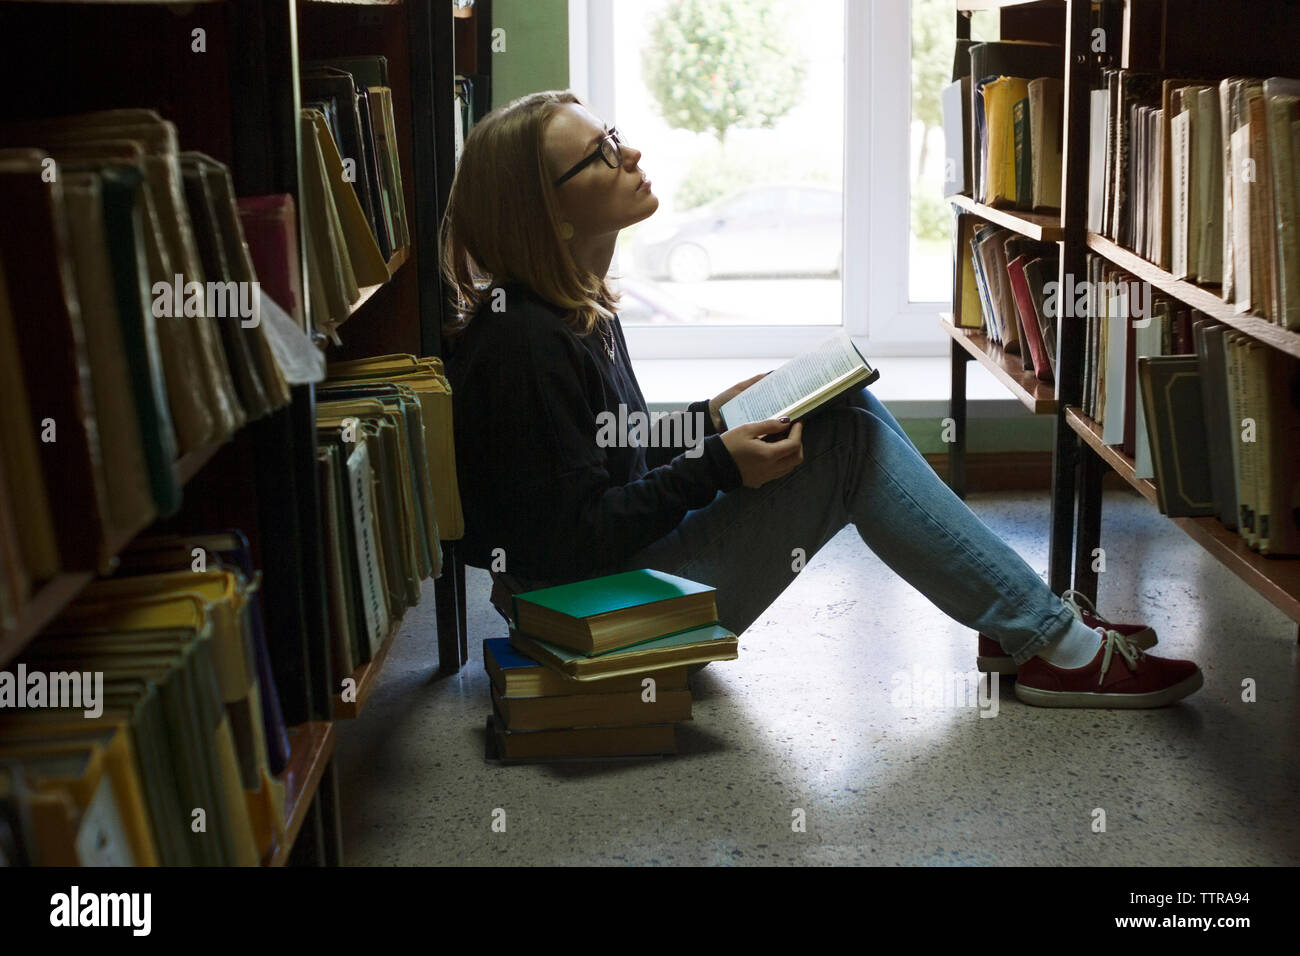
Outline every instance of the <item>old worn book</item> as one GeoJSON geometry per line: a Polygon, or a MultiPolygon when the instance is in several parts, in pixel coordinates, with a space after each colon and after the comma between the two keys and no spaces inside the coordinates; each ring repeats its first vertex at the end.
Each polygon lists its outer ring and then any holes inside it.
{"type": "Polygon", "coordinates": [[[484,666],[496,691],[509,698],[556,697],[571,695],[640,693],[643,688],[642,682],[646,676],[653,676],[658,690],[682,690],[687,688],[687,670],[685,666],[655,671],[651,674],[633,674],[594,681],[578,681],[555,671],[520,653],[511,645],[508,637],[483,640],[484,666]]]}
{"type": "Polygon", "coordinates": [[[735,634],[718,624],[711,624],[597,655],[586,655],[530,636],[512,628],[510,632],[510,643],[523,654],[565,675],[580,681],[597,680],[714,661],[737,659],[738,655],[738,640],[735,634]]]}
{"type": "Polygon", "coordinates": [[[652,697],[637,690],[621,693],[594,693],[551,697],[509,698],[502,695],[495,686],[491,689],[493,701],[509,731],[556,730],[585,727],[620,727],[662,723],[674,723],[691,719],[691,692],[686,689],[676,690],[656,689],[652,697]]]}
{"type": "Polygon", "coordinates": [[[157,514],[150,480],[141,425],[132,388],[131,372],[116,302],[116,293],[103,214],[103,201],[99,176],[92,172],[68,172],[64,174],[64,205],[69,227],[72,273],[81,309],[107,492],[106,530],[113,538],[129,537],[148,525],[157,514]]]}
{"type": "MultiPolygon", "coordinates": [[[[1217,284],[1223,281],[1223,245],[1224,199],[1223,152],[1219,144],[1221,129],[1219,92],[1216,86],[1197,87],[1195,115],[1193,120],[1194,156],[1192,163],[1196,196],[1193,205],[1198,217],[1191,219],[1191,229],[1199,225],[1200,231],[1196,243],[1195,280],[1203,284],[1217,284]]],[[[1189,260],[1189,275],[1194,264],[1189,260]]]]}
{"type": "Polygon", "coordinates": [[[105,568],[109,559],[107,538],[108,494],[81,309],[73,279],[72,254],[60,179],[48,184],[43,177],[47,156],[38,150],[14,149],[0,152],[0,201],[6,213],[6,228],[0,231],[0,253],[8,283],[8,294],[31,418],[18,426],[39,437],[37,450],[58,544],[60,563],[65,571],[105,568]]]}
{"type": "Polygon", "coordinates": [[[1032,165],[1032,206],[1036,209],[1055,209],[1060,207],[1063,139],[1063,82],[1057,77],[1037,77],[1028,83],[1030,138],[1032,165]]]}
{"type": "Polygon", "coordinates": [[[514,597],[514,619],[522,632],[590,656],[718,621],[714,588],[654,569],[641,569],[520,593],[514,597]]]}
{"type": "Polygon", "coordinates": [[[1215,514],[1215,503],[1210,474],[1198,358],[1194,355],[1169,355],[1138,358],[1138,374],[1144,397],[1144,408],[1153,451],[1158,501],[1161,512],[1170,516],[1194,516],[1215,514]]]}
{"type": "Polygon", "coordinates": [[[571,729],[515,732],[506,730],[501,720],[494,714],[487,720],[489,755],[494,759],[619,756],[632,756],[676,753],[675,726],[671,723],[623,727],[592,727],[571,729]]]}

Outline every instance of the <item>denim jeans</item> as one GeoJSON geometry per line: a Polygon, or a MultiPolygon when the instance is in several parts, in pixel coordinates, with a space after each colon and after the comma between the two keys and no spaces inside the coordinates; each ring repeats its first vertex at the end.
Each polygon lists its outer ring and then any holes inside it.
{"type": "Polygon", "coordinates": [[[883,404],[865,387],[837,407],[825,409],[806,422],[803,432],[804,461],[790,473],[757,489],[743,488],[719,495],[707,506],[688,512],[676,529],[629,558],[622,569],[654,568],[715,587],[720,623],[739,634],[749,627],[797,577],[794,548],[802,548],[808,562],[826,542],[850,522],[879,558],[952,619],[995,638],[1018,665],[1067,632],[1075,617],[1024,559],[992,532],[934,471],[883,404]]]}

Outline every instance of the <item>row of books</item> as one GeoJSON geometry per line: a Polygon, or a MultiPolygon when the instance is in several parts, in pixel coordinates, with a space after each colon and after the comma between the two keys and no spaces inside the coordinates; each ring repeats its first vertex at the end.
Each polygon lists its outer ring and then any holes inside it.
{"type": "Polygon", "coordinates": [[[513,595],[509,638],[484,641],[484,664],[492,682],[493,711],[488,720],[489,755],[498,759],[616,756],[676,753],[675,723],[691,718],[691,697],[687,682],[688,666],[738,657],[738,638],[718,622],[714,588],[657,570],[637,570],[513,595]]]}
{"type": "Polygon", "coordinates": [[[255,262],[245,233],[260,232],[266,221],[237,203],[228,169],[204,154],[180,151],[175,126],[152,110],[122,109],[5,126],[0,133],[0,197],[8,217],[0,236],[0,549],[5,558],[0,586],[0,623],[11,628],[37,586],[60,572],[105,569],[119,543],[180,505],[179,457],[224,440],[244,424],[288,403],[290,380],[282,367],[280,345],[288,321],[274,322],[274,306],[256,285],[263,262],[255,262]]]}
{"type": "Polygon", "coordinates": [[[317,389],[317,456],[330,612],[331,644],[335,674],[348,676],[374,656],[394,621],[419,601],[422,580],[441,574],[441,541],[459,539],[464,533],[456,478],[450,388],[440,359],[397,354],[329,365],[329,378],[317,389]]]}
{"type": "Polygon", "coordinates": [[[388,281],[391,257],[410,245],[410,228],[406,212],[391,89],[388,84],[387,61],[383,56],[360,56],[308,63],[301,76],[302,92],[303,194],[312,326],[330,334],[347,319],[363,288],[388,281]]]}
{"type": "Polygon", "coordinates": [[[0,711],[0,853],[8,863],[36,865],[258,865],[285,833],[289,740],[279,707],[259,600],[260,575],[253,570],[248,544],[237,531],[140,539],[124,554],[118,575],[92,583],[5,674],[12,697],[0,711]]]}
{"type": "Polygon", "coordinates": [[[988,223],[954,206],[954,302],[960,327],[983,329],[991,341],[1002,346],[1006,352],[1022,356],[1025,368],[1043,382],[1055,381],[1056,337],[1055,297],[1050,295],[1051,285],[1057,281],[1059,266],[1059,248],[1056,243],[1037,242],[988,223]]]}
{"type": "Polygon", "coordinates": [[[952,83],[941,92],[941,112],[946,144],[944,195],[964,194],[986,204],[1024,209],[1054,209],[1060,207],[1063,133],[1063,49],[1059,45],[1013,41],[970,44],[959,40],[952,83]]]}
{"type": "Polygon", "coordinates": [[[1109,237],[1178,277],[1221,288],[1222,298],[1242,313],[1253,313],[1291,329],[1300,329],[1300,227],[1296,222],[1300,180],[1300,80],[1284,78],[1221,78],[1171,77],[1152,72],[1103,70],[1105,87],[1091,92],[1091,142],[1089,176],[1089,230],[1109,237]]]}
{"type": "Polygon", "coordinates": [[[1172,516],[1215,516],[1254,550],[1270,555],[1300,555],[1300,368],[1300,361],[1165,296],[1097,256],[1089,257],[1089,271],[1098,293],[1091,297],[1085,341],[1083,411],[1101,425],[1103,443],[1117,446],[1134,460],[1136,476],[1154,481],[1161,511],[1172,516]]]}

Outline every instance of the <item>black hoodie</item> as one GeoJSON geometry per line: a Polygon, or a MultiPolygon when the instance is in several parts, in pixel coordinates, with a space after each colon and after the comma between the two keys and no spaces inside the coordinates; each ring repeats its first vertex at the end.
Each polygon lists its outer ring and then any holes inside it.
{"type": "Polygon", "coordinates": [[[690,405],[688,413],[703,416],[703,453],[689,458],[685,444],[665,446],[664,418],[652,439],[603,448],[597,437],[603,423],[634,420],[648,410],[630,363],[620,323],[614,321],[615,360],[610,360],[599,332],[580,337],[563,321],[563,311],[520,284],[504,284],[504,310],[494,312],[492,296],[471,322],[446,361],[452,389],[458,481],[465,518],[464,557],[469,564],[490,569],[498,547],[505,551],[505,571],[536,582],[559,583],[617,571],[628,557],[671,531],[689,510],[708,505],[716,495],[741,486],[740,472],[712,424],[707,399],[690,405]]]}

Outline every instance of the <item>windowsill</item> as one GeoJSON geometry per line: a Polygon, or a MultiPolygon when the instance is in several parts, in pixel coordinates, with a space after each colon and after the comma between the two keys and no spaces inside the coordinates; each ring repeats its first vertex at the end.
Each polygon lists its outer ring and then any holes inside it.
{"type": "MultiPolygon", "coordinates": [[[[781,364],[782,359],[745,358],[729,359],[634,359],[634,369],[650,410],[661,411],[681,408],[690,402],[712,397],[739,381],[781,364]]],[[[898,419],[941,418],[949,414],[949,398],[951,383],[951,360],[946,356],[928,357],[882,357],[877,364],[881,377],[869,388],[898,419]]],[[[968,363],[967,368],[968,418],[1006,418],[1031,415],[993,376],[976,363],[968,363]]]]}

